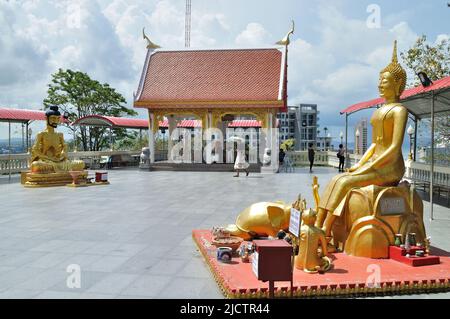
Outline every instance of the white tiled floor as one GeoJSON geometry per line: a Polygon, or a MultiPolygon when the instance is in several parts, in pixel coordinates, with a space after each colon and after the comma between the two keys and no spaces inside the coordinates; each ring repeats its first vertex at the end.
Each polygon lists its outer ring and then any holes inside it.
{"type": "MultiPolygon", "coordinates": [[[[94,187],[74,189],[65,187],[34,189],[25,189],[16,181],[10,184],[0,183],[0,298],[223,298],[201,256],[197,251],[191,237],[191,230],[233,223],[238,213],[254,202],[281,200],[293,202],[300,192],[306,198],[309,206],[314,205],[310,187],[312,176],[306,169],[297,169],[297,173],[268,175],[252,174],[248,177],[232,178],[233,173],[201,172],[149,172],[133,170],[115,170],[108,172],[111,185],[104,187],[94,187]],[[81,269],[81,288],[68,288],[66,283],[69,274],[66,267],[77,263],[81,269]]],[[[433,222],[428,221],[429,204],[424,202],[425,225],[434,245],[450,252],[450,209],[436,206],[435,213],[437,220],[433,222]]],[[[319,177],[319,183],[324,186],[337,171],[331,168],[316,168],[314,173],[319,177]]],[[[450,294],[439,294],[431,296],[448,298],[450,294]]],[[[427,295],[416,295],[411,297],[427,298],[427,295]]]]}

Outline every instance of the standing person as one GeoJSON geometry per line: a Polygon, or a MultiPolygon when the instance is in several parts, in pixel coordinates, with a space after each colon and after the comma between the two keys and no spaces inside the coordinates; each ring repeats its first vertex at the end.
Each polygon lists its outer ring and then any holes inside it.
{"type": "Polygon", "coordinates": [[[309,143],[308,152],[308,157],[310,164],[310,172],[312,172],[312,168],[314,163],[315,152],[313,147],[313,143],[309,143]]]}
{"type": "Polygon", "coordinates": [[[241,147],[238,145],[236,158],[234,166],[234,168],[236,171],[236,175],[233,176],[235,177],[239,177],[239,174],[240,170],[244,170],[246,172],[246,176],[250,175],[249,174],[249,163],[246,162],[245,155],[245,148],[241,147]]]}
{"type": "Polygon", "coordinates": [[[339,149],[337,155],[337,156],[339,159],[339,172],[344,172],[345,155],[345,151],[343,147],[343,144],[339,144],[339,149]]]}
{"type": "Polygon", "coordinates": [[[279,164],[280,166],[283,165],[284,160],[285,156],[285,153],[283,149],[281,148],[280,147],[279,154],[279,164]]]}

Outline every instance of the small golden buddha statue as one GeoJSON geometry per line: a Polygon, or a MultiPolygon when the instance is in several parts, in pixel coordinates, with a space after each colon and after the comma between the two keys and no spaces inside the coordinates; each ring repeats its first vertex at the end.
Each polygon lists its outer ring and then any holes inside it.
{"type": "Polygon", "coordinates": [[[314,225],[317,215],[313,209],[304,209],[302,215],[302,225],[300,230],[299,243],[299,252],[295,259],[295,267],[309,273],[315,273],[321,271],[326,271],[330,269],[331,265],[330,259],[326,256],[328,252],[327,249],[327,242],[324,231],[314,225]]]}
{"type": "MultiPolygon", "coordinates": [[[[63,133],[54,132],[60,122],[61,114],[56,106],[52,106],[46,113],[47,123],[46,129],[38,134],[31,150],[30,165],[31,173],[26,174],[26,186],[44,186],[63,185],[72,181],[72,176],[67,172],[72,171],[83,171],[84,167],[84,162],[79,160],[69,161],[67,153],[67,146],[64,140],[63,133]]],[[[85,178],[86,173],[81,174],[81,178],[85,178]]]]}
{"type": "Polygon", "coordinates": [[[381,186],[396,186],[404,175],[405,167],[401,149],[407,120],[407,109],[398,102],[406,84],[406,73],[397,60],[397,46],[395,41],[393,54],[391,63],[381,71],[378,88],[381,97],[385,98],[386,103],[375,111],[370,121],[373,128],[372,135],[372,143],[359,162],[344,173],[335,176],[325,189],[320,201],[316,226],[323,227],[327,237],[331,236],[331,228],[336,217],[335,210],[347,194],[352,188],[372,185],[381,186]]]}
{"type": "Polygon", "coordinates": [[[51,106],[50,109],[46,112],[47,122],[46,130],[38,133],[34,144],[31,151],[31,171],[34,173],[51,173],[63,171],[80,171],[84,169],[84,161],[69,161],[67,154],[67,146],[64,141],[63,133],[54,132],[60,122],[61,114],[59,111],[57,106],[51,106]]]}

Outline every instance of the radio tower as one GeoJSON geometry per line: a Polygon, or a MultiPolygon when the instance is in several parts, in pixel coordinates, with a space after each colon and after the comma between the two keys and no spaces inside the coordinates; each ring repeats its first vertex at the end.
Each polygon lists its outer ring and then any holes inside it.
{"type": "Polygon", "coordinates": [[[191,24],[191,0],[186,0],[186,4],[185,23],[185,47],[188,48],[190,47],[190,42],[191,24]]]}

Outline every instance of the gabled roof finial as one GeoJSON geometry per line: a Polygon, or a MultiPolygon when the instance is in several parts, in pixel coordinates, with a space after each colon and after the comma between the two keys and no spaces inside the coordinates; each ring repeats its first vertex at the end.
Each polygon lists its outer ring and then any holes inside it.
{"type": "Polygon", "coordinates": [[[275,43],[279,45],[284,45],[286,46],[290,44],[290,35],[294,33],[295,28],[295,24],[293,19],[291,29],[286,35],[283,39],[275,43]]]}
{"type": "Polygon", "coordinates": [[[161,48],[160,46],[154,43],[149,39],[145,33],[145,28],[144,26],[142,33],[143,33],[143,37],[146,41],[147,39],[147,49],[154,49],[152,50],[156,49],[161,48]]]}

